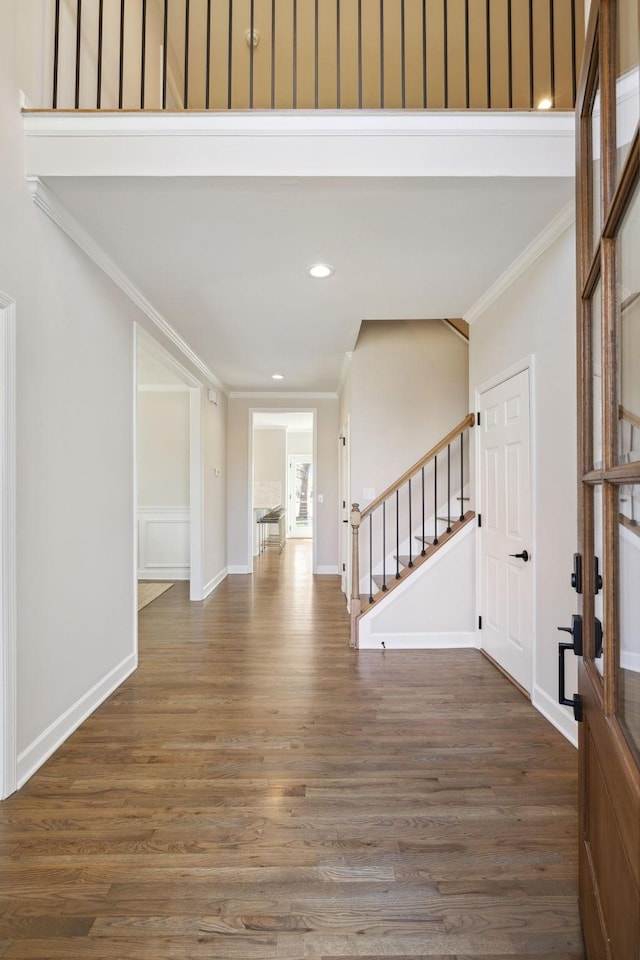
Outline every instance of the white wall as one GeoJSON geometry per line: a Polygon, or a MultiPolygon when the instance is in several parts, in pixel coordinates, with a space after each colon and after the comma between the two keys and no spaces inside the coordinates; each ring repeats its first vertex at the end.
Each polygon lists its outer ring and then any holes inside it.
{"type": "Polygon", "coordinates": [[[253,440],[254,471],[253,478],[255,483],[280,483],[280,499],[278,504],[274,502],[271,506],[285,505],[287,493],[286,480],[286,468],[287,434],[286,427],[275,427],[271,428],[260,428],[254,429],[253,440]]]}
{"type": "Polygon", "coordinates": [[[362,508],[368,501],[363,492],[364,488],[374,488],[377,496],[468,414],[468,346],[439,320],[412,321],[370,321],[364,323],[352,355],[348,379],[342,392],[340,423],[350,413],[351,496],[362,508]]]}
{"type": "Polygon", "coordinates": [[[0,126],[3,130],[0,157],[0,289],[16,301],[17,333],[17,480],[19,493],[17,523],[17,739],[19,780],[24,780],[92,707],[135,666],[133,537],[134,523],[133,460],[133,324],[138,311],[33,204],[24,177],[24,139],[19,108],[19,84],[25,85],[16,57],[18,18],[30,5],[11,0],[0,5],[0,126]]]}
{"type": "MultiPolygon", "coordinates": [[[[571,226],[470,326],[470,403],[474,403],[476,388],[531,354],[535,359],[532,415],[534,431],[532,464],[535,478],[534,506],[535,622],[533,703],[568,736],[575,737],[575,724],[568,709],[557,704],[557,625],[568,625],[576,607],[576,596],[570,586],[572,559],[576,546],[577,513],[576,500],[576,459],[575,232],[571,226]]],[[[568,686],[575,684],[576,666],[574,658],[567,658],[568,686]]]]}
{"type": "Polygon", "coordinates": [[[287,455],[297,454],[306,455],[312,455],[313,451],[313,434],[309,431],[299,431],[287,430],[287,455]]]}
{"type": "Polygon", "coordinates": [[[251,562],[249,540],[249,512],[252,501],[250,487],[249,453],[250,411],[275,409],[316,410],[317,453],[316,472],[316,495],[323,494],[323,502],[315,505],[315,535],[318,573],[337,573],[338,564],[338,398],[312,397],[307,402],[301,394],[294,398],[230,397],[228,403],[228,554],[230,571],[248,572],[251,562]]]}
{"type": "MultiPolygon", "coordinates": [[[[134,556],[135,494],[133,481],[134,391],[134,326],[136,322],[164,341],[153,325],[33,202],[25,180],[24,137],[19,107],[19,89],[39,103],[41,82],[48,69],[42,35],[45,20],[40,0],[5,0],[0,5],[0,217],[0,291],[16,302],[17,336],[17,482],[19,493],[17,521],[17,727],[18,779],[21,784],[136,665],[136,614],[134,608],[134,556]]],[[[205,575],[212,583],[226,573],[226,401],[221,395],[217,408],[203,399],[205,445],[205,575]],[[221,467],[221,477],[214,479],[207,468],[212,461],[221,467]]]]}
{"type": "Polygon", "coordinates": [[[153,390],[139,390],[137,401],[137,437],[138,459],[137,464],[138,504],[142,506],[189,506],[189,393],[186,389],[165,391],[153,390]]]}

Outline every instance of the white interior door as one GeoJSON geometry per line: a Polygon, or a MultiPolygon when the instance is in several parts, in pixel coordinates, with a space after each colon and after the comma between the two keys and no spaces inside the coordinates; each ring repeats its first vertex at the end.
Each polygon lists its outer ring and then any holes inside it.
{"type": "Polygon", "coordinates": [[[339,439],[340,496],[340,528],[339,532],[341,556],[341,589],[349,601],[350,595],[350,572],[351,528],[349,521],[351,508],[350,499],[349,454],[349,420],[348,417],[339,439]]]}
{"type": "Polygon", "coordinates": [[[482,519],[480,530],[480,613],[482,618],[481,643],[483,649],[528,692],[532,690],[533,590],[530,455],[530,426],[529,371],[525,370],[480,394],[480,510],[482,519]]]}
{"type": "Polygon", "coordinates": [[[309,454],[289,454],[288,459],[288,471],[287,476],[288,500],[287,537],[311,538],[313,534],[314,478],[313,463],[313,457],[309,454]]]}

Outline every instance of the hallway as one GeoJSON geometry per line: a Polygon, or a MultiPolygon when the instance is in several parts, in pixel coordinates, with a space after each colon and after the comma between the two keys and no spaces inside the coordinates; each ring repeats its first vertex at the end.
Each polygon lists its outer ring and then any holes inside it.
{"type": "Polygon", "coordinates": [[[275,551],[256,559],[254,576],[229,576],[205,603],[188,603],[188,584],[177,584],[140,612],[140,668],[20,791],[0,807],[0,957],[125,960],[392,957],[526,957],[583,960],[577,905],[577,754],[562,737],[476,650],[356,653],[348,648],[349,624],[337,578],[311,576],[311,541],[289,541],[280,557],[275,551]]]}

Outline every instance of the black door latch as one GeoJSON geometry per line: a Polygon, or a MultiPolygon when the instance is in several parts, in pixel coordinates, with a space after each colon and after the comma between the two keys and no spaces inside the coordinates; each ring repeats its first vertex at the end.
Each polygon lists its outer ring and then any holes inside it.
{"type": "Polygon", "coordinates": [[[565,651],[570,650],[577,656],[582,656],[583,650],[583,630],[582,617],[576,613],[572,618],[572,627],[558,627],[558,631],[567,632],[572,636],[572,642],[562,642],[558,644],[559,698],[560,704],[572,707],[575,720],[579,722],[583,719],[582,697],[578,694],[574,694],[572,699],[567,698],[565,690],[565,651]]]}

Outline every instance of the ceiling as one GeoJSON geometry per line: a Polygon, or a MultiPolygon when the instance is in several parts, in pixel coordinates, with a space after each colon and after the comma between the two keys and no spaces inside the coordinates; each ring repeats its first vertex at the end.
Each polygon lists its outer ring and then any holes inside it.
{"type": "Polygon", "coordinates": [[[573,196],[572,178],[209,178],[47,177],[46,183],[121,269],[231,391],[336,391],[346,354],[354,346],[362,320],[461,317],[573,196]],[[331,263],[336,273],[328,280],[311,280],[304,270],[317,261],[331,263]],[[284,380],[271,380],[273,373],[283,373],[284,380]]]}

